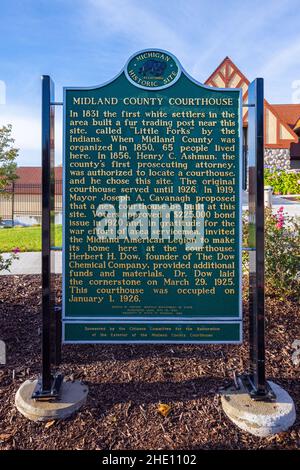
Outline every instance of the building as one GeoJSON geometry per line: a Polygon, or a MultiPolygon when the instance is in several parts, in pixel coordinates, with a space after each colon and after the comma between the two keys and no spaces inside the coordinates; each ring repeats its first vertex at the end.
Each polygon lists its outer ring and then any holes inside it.
{"type": "MultiPolygon", "coordinates": [[[[42,167],[19,167],[17,170],[17,179],[14,184],[10,185],[0,197],[0,220],[6,221],[10,224],[13,219],[16,224],[32,225],[41,223],[42,207],[42,184],[42,167]]],[[[55,221],[60,224],[62,217],[62,167],[55,167],[55,221]]]]}
{"type": "MultiPolygon", "coordinates": [[[[265,165],[274,168],[289,170],[290,169],[300,169],[300,145],[299,141],[300,135],[300,104],[271,104],[265,99],[264,106],[265,130],[264,140],[265,142],[265,165]]],[[[248,102],[248,87],[250,82],[240,70],[236,66],[229,57],[226,57],[209,77],[205,82],[206,85],[223,88],[242,88],[244,104],[248,102]]],[[[244,141],[247,146],[248,111],[246,107],[243,110],[243,121],[244,141]]]]}

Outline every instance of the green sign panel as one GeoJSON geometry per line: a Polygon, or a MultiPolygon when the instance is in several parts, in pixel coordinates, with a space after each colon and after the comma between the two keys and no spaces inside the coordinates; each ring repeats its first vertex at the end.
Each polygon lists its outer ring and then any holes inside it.
{"type": "Polygon", "coordinates": [[[175,343],[222,342],[228,342],[229,337],[233,341],[239,341],[240,335],[240,326],[238,322],[222,322],[210,324],[195,322],[172,323],[168,322],[164,323],[155,322],[151,323],[138,323],[126,322],[105,323],[69,322],[65,324],[65,341],[73,342],[75,337],[81,341],[89,343],[94,342],[120,342],[124,343],[133,342],[139,343],[152,342],[175,343]]]}
{"type": "Polygon", "coordinates": [[[64,342],[70,342],[221,343],[241,341],[241,148],[240,140],[241,104],[241,90],[210,88],[198,83],[186,74],[175,57],[165,51],[149,50],[135,54],[116,78],[102,86],[87,88],[66,88],[64,95],[64,199],[63,302],[64,342]]]}

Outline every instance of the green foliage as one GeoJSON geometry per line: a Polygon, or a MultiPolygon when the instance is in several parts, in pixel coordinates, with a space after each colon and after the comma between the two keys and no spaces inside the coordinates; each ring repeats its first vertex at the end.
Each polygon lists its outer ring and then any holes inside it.
{"type": "Polygon", "coordinates": [[[264,174],[264,185],[273,187],[273,194],[280,194],[284,195],[291,194],[300,194],[300,173],[288,173],[282,170],[278,170],[272,171],[266,167],[264,174]]]}
{"type": "MultiPolygon", "coordinates": [[[[0,231],[0,253],[9,252],[15,247],[18,247],[21,252],[32,251],[41,251],[41,226],[31,226],[29,227],[18,227],[2,229],[0,231]]],[[[55,240],[55,246],[62,246],[62,225],[56,225],[54,234],[55,240]]]]}
{"type": "MultiPolygon", "coordinates": [[[[270,209],[265,209],[265,281],[267,292],[281,297],[288,296],[300,299],[300,219],[295,217],[289,217],[283,211],[281,207],[275,215],[270,209]]],[[[248,247],[248,237],[249,233],[248,218],[248,212],[243,213],[243,245],[248,247]]],[[[247,252],[243,252],[243,270],[248,272],[248,265],[249,255],[247,252]]]]}
{"type": "Polygon", "coordinates": [[[8,184],[12,182],[17,178],[16,174],[16,170],[17,166],[16,163],[16,159],[18,155],[18,149],[13,147],[14,141],[11,135],[12,127],[9,123],[7,126],[0,127],[0,190],[5,188],[8,184]]]}
{"type": "Polygon", "coordinates": [[[12,265],[13,260],[18,259],[18,254],[19,250],[20,249],[16,248],[12,251],[13,252],[6,257],[0,254],[0,272],[4,270],[6,270],[10,271],[11,263],[12,265]]]}

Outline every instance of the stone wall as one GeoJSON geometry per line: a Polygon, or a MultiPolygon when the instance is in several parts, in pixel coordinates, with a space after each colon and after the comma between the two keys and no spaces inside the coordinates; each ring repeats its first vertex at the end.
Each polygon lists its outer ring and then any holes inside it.
{"type": "Polygon", "coordinates": [[[279,169],[286,170],[290,169],[290,150],[288,149],[271,149],[265,148],[264,151],[264,155],[265,167],[269,167],[273,169],[279,169]]]}

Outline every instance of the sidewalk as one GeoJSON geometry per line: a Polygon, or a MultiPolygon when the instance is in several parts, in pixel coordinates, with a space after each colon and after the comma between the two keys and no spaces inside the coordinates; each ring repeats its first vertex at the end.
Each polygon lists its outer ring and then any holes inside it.
{"type": "MultiPolygon", "coordinates": [[[[23,252],[18,254],[19,259],[13,261],[11,266],[10,271],[1,271],[0,275],[4,275],[33,274],[41,274],[41,252],[23,252]]],[[[62,273],[62,256],[61,252],[54,252],[54,261],[55,273],[62,273]]],[[[10,255],[6,253],[3,254],[4,258],[10,255]]]]}
{"type": "Polygon", "coordinates": [[[287,199],[288,195],[287,197],[277,196],[273,196],[272,201],[272,206],[273,212],[276,212],[282,205],[284,208],[284,212],[287,212],[289,216],[293,217],[297,216],[300,217],[300,201],[294,201],[287,199]]]}
{"type": "MultiPolygon", "coordinates": [[[[272,198],[272,210],[275,214],[282,205],[284,208],[284,212],[285,212],[291,217],[299,216],[300,218],[300,201],[295,201],[287,199],[289,196],[283,197],[285,196],[279,196],[273,195],[272,198]]],[[[244,190],[243,193],[243,203],[242,201],[243,206],[242,207],[243,211],[248,209],[248,195],[244,190]]]]}

